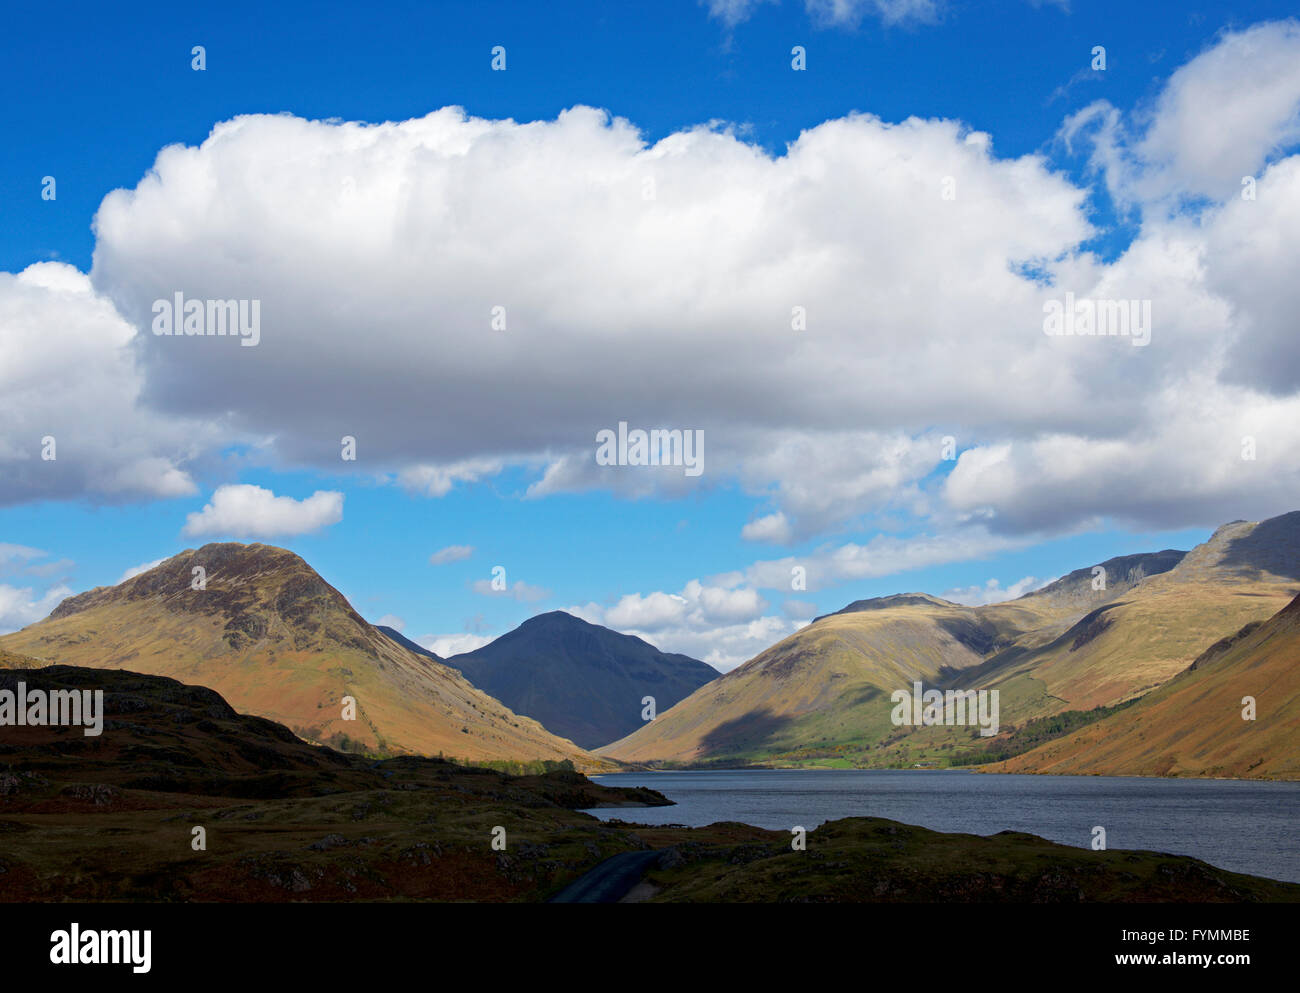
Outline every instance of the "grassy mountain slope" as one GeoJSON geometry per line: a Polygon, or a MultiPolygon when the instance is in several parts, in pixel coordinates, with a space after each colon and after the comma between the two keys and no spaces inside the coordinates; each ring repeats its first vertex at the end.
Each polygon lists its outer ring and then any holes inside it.
{"type": "Polygon", "coordinates": [[[1300,779],[1300,595],[1276,615],[1263,623],[1251,623],[1241,632],[1207,649],[1190,667],[1124,711],[990,768],[994,771],[1068,774],[1221,776],[1300,779]],[[1246,696],[1256,699],[1255,720],[1243,719],[1243,700],[1246,696]]]}

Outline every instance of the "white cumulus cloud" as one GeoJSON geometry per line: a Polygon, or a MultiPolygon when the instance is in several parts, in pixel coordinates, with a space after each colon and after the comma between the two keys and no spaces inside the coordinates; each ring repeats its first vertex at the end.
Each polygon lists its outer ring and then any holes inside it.
{"type": "Polygon", "coordinates": [[[344,496],[341,492],[319,491],[302,500],[276,495],[270,490],[250,484],[232,484],[219,487],[208,504],[200,511],[189,514],[182,533],[192,536],[229,536],[239,538],[267,538],[310,533],[339,522],[342,518],[344,496]]]}

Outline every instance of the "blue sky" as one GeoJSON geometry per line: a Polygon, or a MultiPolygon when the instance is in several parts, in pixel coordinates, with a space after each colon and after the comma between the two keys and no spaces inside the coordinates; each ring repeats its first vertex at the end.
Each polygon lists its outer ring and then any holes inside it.
{"type": "Polygon", "coordinates": [[[991,582],[1018,591],[1114,555],[1196,544],[1221,522],[1294,510],[1296,363],[1283,326],[1296,292],[1281,275],[1231,293],[1238,272],[1261,273],[1240,246],[1285,221],[1294,191],[1295,85],[1273,69],[1296,54],[1295,5],[971,2],[685,3],[225,4],[206,10],[64,4],[7,10],[0,53],[5,150],[0,169],[0,331],[0,386],[10,395],[0,465],[0,630],[33,622],[68,592],[116,582],[126,570],[214,539],[264,540],[297,550],[369,618],[399,617],[407,635],[441,647],[471,647],[542,610],[564,608],[729,668],[819,613],[863,597],[917,589],[978,600],[991,582]],[[1043,338],[1001,344],[1001,314],[1069,287],[1153,298],[1161,321],[1152,348],[1049,356],[1043,338]],[[200,296],[261,295],[267,322],[261,347],[193,358],[148,333],[148,302],[177,290],[200,296]],[[619,422],[704,429],[710,468],[700,480],[592,473],[590,430],[619,422]],[[808,294],[774,300],[836,315],[817,355],[743,337],[745,315],[719,287],[770,287],[797,271],[808,294]],[[936,190],[950,167],[986,201],[942,253],[924,239],[933,206],[912,206],[879,176],[900,161],[931,169],[936,190]],[[509,335],[536,337],[514,352],[465,338],[459,323],[523,286],[509,335]],[[447,106],[466,118],[358,150],[338,122],[412,122],[447,106]],[[597,209],[656,161],[663,220],[597,209]],[[457,209],[487,237],[453,259],[437,228],[457,209]],[[300,133],[272,120],[204,145],[215,127],[244,115],[283,115],[320,124],[300,133]],[[331,176],[340,168],[363,203],[353,222],[313,229],[346,192],[331,176]],[[1243,222],[1237,179],[1250,173],[1275,195],[1243,222]],[[1001,271],[1032,258],[1049,278],[990,284],[982,265],[1001,271]],[[40,476],[39,439],[53,431],[62,449],[58,478],[40,476]],[[473,143],[468,177],[429,148],[473,143]],[[329,457],[344,432],[362,439],[356,464],[329,457]],[[815,577],[806,591],[773,580],[804,561],[815,577]],[[106,197],[154,179],[148,196],[121,197],[93,228],[106,197]],[[475,590],[501,565],[514,596],[475,590]],[[436,566],[429,557],[447,546],[472,546],[469,557],[436,566]],[[1235,457],[1244,435],[1260,438],[1261,465],[1235,457]],[[243,486],[220,511],[197,517],[223,487],[243,486]],[[986,335],[990,345],[962,357],[950,343],[986,335]],[[271,499],[303,500],[333,493],[322,513],[271,499]],[[958,461],[931,454],[944,436],[957,439],[958,461]],[[570,289],[607,252],[612,270],[570,289]],[[202,152],[164,162],[159,152],[177,143],[202,152]],[[691,331],[659,339],[668,312],[691,331]],[[537,134],[497,124],[474,122],[550,122],[537,134]],[[610,117],[627,120],[640,145],[629,146],[610,117]],[[494,45],[506,47],[507,71],[489,68],[494,45]],[[430,328],[411,349],[411,313],[430,328]],[[794,45],[806,48],[807,70],[791,70],[794,45]],[[206,69],[191,69],[192,46],[205,46],[206,69]],[[56,178],[57,199],[41,199],[43,177],[56,178]],[[1105,71],[1090,68],[1095,45],[1105,46],[1105,71]],[[560,116],[584,105],[611,117],[560,116]],[[973,161],[969,133],[989,136],[973,161]],[[600,175],[572,186],[588,161],[600,175]],[[931,333],[960,312],[971,322],[931,333]]]}

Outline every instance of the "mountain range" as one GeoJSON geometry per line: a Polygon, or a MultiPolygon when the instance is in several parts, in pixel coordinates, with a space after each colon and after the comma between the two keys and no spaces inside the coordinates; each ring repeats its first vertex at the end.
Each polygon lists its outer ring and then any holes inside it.
{"type": "MultiPolygon", "coordinates": [[[[860,601],[813,622],[697,692],[629,736],[596,751],[619,761],[674,765],[944,765],[983,743],[972,726],[894,726],[891,695],[920,681],[926,688],[999,691],[1001,732],[1037,719],[1113,707],[1143,696],[1187,669],[1207,647],[1279,612],[1300,590],[1300,511],[1258,523],[1234,522],[1219,528],[1207,542],[1186,553],[1173,550],[1121,557],[1074,571],[1042,589],[1003,603],[968,608],[920,592],[860,601]]],[[[1016,768],[1032,769],[1037,758],[1029,753],[1016,768]]],[[[1122,714],[1112,717],[1116,727],[1130,718],[1122,714]]]]}
{"type": "Polygon", "coordinates": [[[592,772],[627,764],[658,766],[890,767],[976,765],[999,771],[1275,777],[1300,776],[1293,745],[1300,727],[1296,656],[1300,585],[1300,511],[1260,522],[1232,521],[1192,550],[1130,554],[1084,567],[1015,600],[972,608],[918,591],[857,601],[811,622],[728,674],[560,611],[542,614],[477,650],[445,660],[391,628],[371,626],[299,556],[271,545],[217,543],[182,552],[137,577],[66,598],[46,619],[0,639],[0,663],[13,669],[63,664],[165,676],[218,691],[239,710],[282,723],[306,741],[373,755],[440,755],[479,762],[564,761],[592,772]],[[895,725],[893,695],[918,683],[929,689],[999,695],[998,725],[988,738],[971,724],[895,725]],[[1247,697],[1254,701],[1254,719],[1242,719],[1247,697]]]}

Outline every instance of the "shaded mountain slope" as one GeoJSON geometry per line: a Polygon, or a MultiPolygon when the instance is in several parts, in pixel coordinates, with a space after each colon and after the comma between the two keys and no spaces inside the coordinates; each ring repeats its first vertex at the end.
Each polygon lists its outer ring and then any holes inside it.
{"type": "Polygon", "coordinates": [[[535,718],[549,729],[585,747],[596,747],[621,737],[642,725],[643,698],[654,697],[656,710],[666,710],[720,674],[709,665],[686,656],[661,652],[640,638],[615,632],[559,610],[534,617],[484,647],[445,660],[449,666],[459,668],[472,683],[519,713],[535,718]]]}

